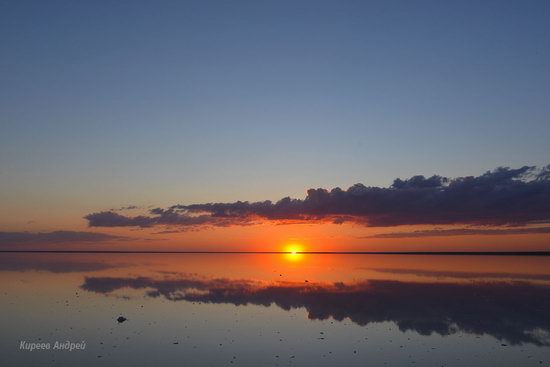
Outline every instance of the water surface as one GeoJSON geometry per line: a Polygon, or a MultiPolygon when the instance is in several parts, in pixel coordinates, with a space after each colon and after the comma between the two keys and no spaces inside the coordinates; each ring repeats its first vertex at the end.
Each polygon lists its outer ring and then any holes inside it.
{"type": "Polygon", "coordinates": [[[1,329],[0,334],[0,354],[8,366],[127,366],[175,365],[198,366],[234,365],[239,366],[443,366],[537,366],[550,364],[550,258],[540,257],[258,254],[17,254],[0,254],[1,329]],[[86,349],[78,351],[42,350],[32,352],[20,349],[20,341],[53,343],[66,341],[86,343],[86,349]],[[127,320],[121,324],[115,319],[123,315],[127,320]]]}

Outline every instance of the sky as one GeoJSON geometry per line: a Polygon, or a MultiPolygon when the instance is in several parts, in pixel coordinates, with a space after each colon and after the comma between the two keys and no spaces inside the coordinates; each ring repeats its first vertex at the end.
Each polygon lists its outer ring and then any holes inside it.
{"type": "MultiPolygon", "coordinates": [[[[543,1],[118,1],[76,2],[72,1],[3,1],[0,6],[0,244],[46,246],[51,242],[65,247],[79,241],[104,248],[161,247],[192,249],[275,249],[294,241],[309,249],[353,249],[434,248],[443,242],[454,248],[550,248],[548,231],[508,235],[471,232],[471,225],[504,227],[508,222],[447,221],[443,223],[403,221],[391,228],[381,229],[359,220],[337,225],[324,218],[290,224],[261,217],[253,223],[187,229],[164,223],[147,226],[95,226],[87,217],[95,213],[114,212],[123,217],[148,216],[151,209],[193,204],[277,201],[285,197],[305,200],[308,188],[347,189],[358,182],[368,187],[390,188],[396,178],[407,179],[415,176],[478,177],[499,167],[547,166],[550,162],[550,40],[550,3],[543,1]],[[405,239],[372,236],[403,231],[413,234],[405,239]],[[111,210],[130,206],[138,207],[129,213],[111,210]],[[418,231],[435,230],[439,235],[421,236],[418,231]],[[455,236],[450,230],[470,231],[467,236],[455,236]]],[[[550,205],[547,196],[529,197],[539,203],[537,217],[512,225],[531,225],[550,218],[550,205]]]]}

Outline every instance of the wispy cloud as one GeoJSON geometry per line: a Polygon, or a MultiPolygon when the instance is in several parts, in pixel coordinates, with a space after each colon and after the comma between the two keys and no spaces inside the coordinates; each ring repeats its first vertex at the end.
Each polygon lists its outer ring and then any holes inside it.
{"type": "Polygon", "coordinates": [[[421,230],[405,232],[398,232],[384,233],[361,237],[364,238],[377,238],[381,239],[388,238],[405,238],[428,237],[464,236],[473,235],[513,235],[536,234],[550,234],[550,227],[530,227],[526,228],[499,228],[495,229],[473,228],[441,229],[425,230],[421,230]]]}
{"type": "Polygon", "coordinates": [[[34,244],[46,244],[69,243],[75,242],[76,243],[86,242],[93,243],[120,240],[125,240],[129,239],[128,237],[112,235],[103,233],[71,231],[55,231],[51,232],[0,232],[0,246],[7,245],[34,244]]]}
{"type": "Polygon", "coordinates": [[[390,187],[368,187],[362,184],[356,184],[345,190],[338,188],[329,190],[321,188],[308,190],[305,199],[284,198],[276,202],[266,201],[257,202],[239,201],[231,203],[213,203],[182,205],[151,209],[146,215],[130,216],[108,211],[93,213],[85,217],[91,227],[149,227],[163,225],[183,227],[249,225],[264,221],[291,223],[295,221],[327,222],[338,223],[350,222],[373,227],[428,224],[432,225],[453,224],[482,225],[486,226],[523,225],[535,222],[550,221],[550,166],[539,169],[530,165],[515,169],[499,168],[476,177],[470,176],[451,179],[435,175],[431,177],[415,176],[406,180],[396,179],[390,187]]]}

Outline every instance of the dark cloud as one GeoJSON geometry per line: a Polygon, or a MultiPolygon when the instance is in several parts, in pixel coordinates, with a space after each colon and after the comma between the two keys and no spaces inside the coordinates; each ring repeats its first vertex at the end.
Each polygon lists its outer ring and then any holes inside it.
{"type": "Polygon", "coordinates": [[[396,179],[390,187],[368,187],[358,183],[345,190],[338,188],[328,190],[320,188],[308,190],[306,198],[302,200],[287,197],[275,202],[267,201],[255,202],[211,203],[173,206],[165,209],[157,208],[150,210],[147,215],[127,216],[110,211],[93,213],[86,216],[90,226],[107,227],[133,226],[146,227],[161,225],[171,225],[185,227],[211,225],[215,226],[246,225],[268,220],[287,223],[294,221],[329,221],[335,223],[351,222],[375,227],[428,224],[432,225],[447,224],[492,225],[524,225],[529,223],[550,221],[550,166],[541,169],[525,166],[517,169],[499,168],[476,177],[471,176],[452,179],[436,176],[429,177],[415,176],[406,180],[396,179]]]}
{"type": "Polygon", "coordinates": [[[404,238],[427,237],[463,236],[468,235],[513,235],[536,234],[550,234],[550,227],[529,227],[527,228],[501,228],[495,229],[473,228],[442,229],[424,230],[420,230],[408,232],[398,232],[384,233],[362,237],[363,238],[377,238],[381,239],[386,238],[404,238]]]}
{"type": "Polygon", "coordinates": [[[538,345],[550,345],[549,335],[550,331],[550,287],[520,282],[421,283],[378,280],[350,283],[297,283],[289,282],[269,284],[246,280],[204,279],[194,277],[167,279],[155,279],[146,277],[126,278],[100,277],[86,277],[81,289],[106,295],[122,288],[143,289],[148,297],[164,297],[169,300],[241,305],[250,304],[268,306],[274,304],[285,310],[305,308],[310,319],[324,320],[330,318],[340,321],[348,318],[356,324],[364,326],[371,323],[388,321],[395,322],[402,331],[412,330],[424,335],[432,334],[449,335],[460,331],[480,335],[487,334],[511,344],[532,343],[538,345]]]}
{"type": "Polygon", "coordinates": [[[172,208],[166,209],[156,208],[149,211],[155,216],[147,216],[143,215],[137,216],[126,216],[110,211],[101,212],[90,214],[85,217],[88,221],[90,227],[149,227],[159,225],[169,226],[194,227],[208,225],[223,227],[233,225],[249,225],[255,222],[252,218],[246,217],[223,218],[210,215],[195,215],[186,213],[179,209],[172,208]]]}
{"type": "Polygon", "coordinates": [[[9,245],[40,244],[51,244],[77,242],[88,242],[93,243],[129,239],[126,237],[101,233],[91,232],[65,231],[54,231],[52,232],[0,232],[0,246],[9,245]]]}

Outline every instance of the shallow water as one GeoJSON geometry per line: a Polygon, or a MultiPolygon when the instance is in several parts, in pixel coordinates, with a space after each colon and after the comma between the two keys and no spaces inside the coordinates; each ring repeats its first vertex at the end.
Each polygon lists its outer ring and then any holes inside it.
{"type": "Polygon", "coordinates": [[[0,355],[5,366],[141,366],[164,365],[207,366],[366,366],[537,366],[550,365],[550,259],[541,257],[351,255],[230,254],[0,254],[0,355]],[[85,342],[85,350],[53,350],[54,342],[85,342]],[[20,342],[50,343],[50,349],[29,351],[20,349],[20,342]],[[119,315],[128,319],[117,323],[119,315]]]}

